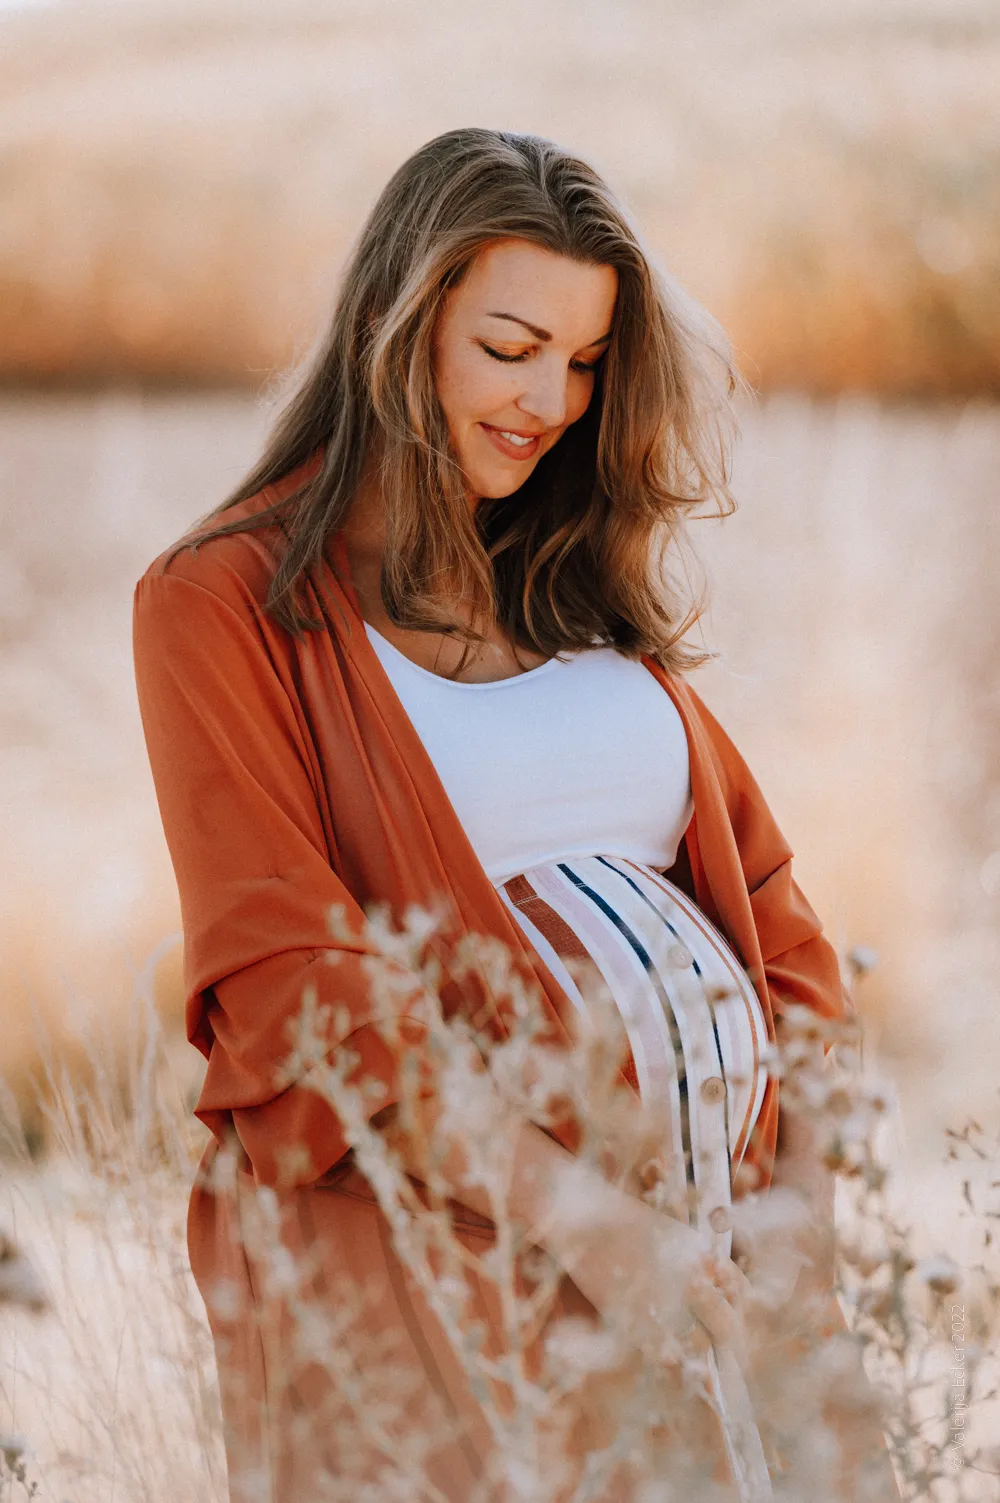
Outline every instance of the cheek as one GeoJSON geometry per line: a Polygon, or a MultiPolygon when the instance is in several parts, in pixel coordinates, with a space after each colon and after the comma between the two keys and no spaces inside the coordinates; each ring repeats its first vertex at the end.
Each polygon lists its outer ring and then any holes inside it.
{"type": "Polygon", "coordinates": [[[510,399],[514,384],[508,371],[494,362],[488,363],[474,351],[442,350],[435,372],[436,390],[451,431],[458,438],[463,428],[489,418],[490,414],[501,409],[510,399]]]}
{"type": "Polygon", "coordinates": [[[586,380],[572,383],[569,392],[567,406],[566,422],[567,426],[577,421],[585,413],[589,406],[593,396],[596,379],[588,376],[586,380]]]}

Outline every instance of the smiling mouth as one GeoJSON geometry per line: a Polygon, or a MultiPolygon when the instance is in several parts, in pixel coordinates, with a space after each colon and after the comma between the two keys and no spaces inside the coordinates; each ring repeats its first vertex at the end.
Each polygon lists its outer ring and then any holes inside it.
{"type": "Polygon", "coordinates": [[[508,457],[522,459],[534,457],[540,445],[542,434],[529,435],[510,430],[503,430],[482,422],[481,425],[495,447],[508,457]]]}

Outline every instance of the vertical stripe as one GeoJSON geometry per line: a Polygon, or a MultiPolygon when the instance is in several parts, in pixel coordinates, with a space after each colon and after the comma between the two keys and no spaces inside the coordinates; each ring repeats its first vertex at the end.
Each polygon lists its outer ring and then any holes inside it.
{"type": "Polygon", "coordinates": [[[756,991],[729,945],[693,902],[660,873],[624,857],[600,855],[543,864],[498,885],[499,893],[531,943],[564,974],[574,1005],[587,1006],[567,964],[589,959],[607,986],[621,1014],[633,1054],[635,1084],[644,1098],[668,1103],[679,1150],[674,1189],[681,1205],[689,1194],[708,1211],[730,1202],[733,1179],[742,1161],[767,1085],[760,1054],[768,1036],[756,991]],[[705,1082],[718,1078],[725,1082],[721,1100],[712,1086],[705,1095],[705,1082]]]}

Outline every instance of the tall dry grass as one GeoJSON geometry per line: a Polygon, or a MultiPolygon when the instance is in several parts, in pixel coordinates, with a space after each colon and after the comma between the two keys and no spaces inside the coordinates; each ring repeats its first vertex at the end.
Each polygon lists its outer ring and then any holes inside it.
{"type": "Polygon", "coordinates": [[[188,1262],[185,1241],[186,1200],[204,1137],[152,999],[151,964],[113,1028],[84,1026],[74,1040],[50,1039],[34,1078],[33,1109],[26,1114],[4,1085],[2,1123],[3,1226],[18,1252],[33,1299],[0,1302],[0,1422],[9,1475],[0,1483],[0,1497],[91,1503],[173,1497],[222,1501],[227,1496],[212,1342],[188,1262]]]}
{"type": "MultiPolygon", "coordinates": [[[[44,1289],[48,1312],[0,1308],[0,1496],[101,1503],[225,1497],[219,1409],[210,1339],[183,1253],[183,1208],[203,1139],[177,1082],[147,987],[135,997],[129,1070],[121,1083],[110,1067],[105,1039],[84,1040],[91,1077],[68,1074],[54,1052],[39,1083],[51,1147],[34,1160],[6,1103],[4,1219],[35,1272],[29,1303],[44,1289]]],[[[683,1497],[716,1500],[703,1456],[688,1453],[675,1425],[683,1398],[665,1379],[679,1374],[688,1401],[705,1392],[706,1347],[689,1321],[666,1346],[614,1317],[584,1329],[574,1322],[552,1329],[541,1371],[524,1367],[524,1333],[550,1302],[558,1270],[505,1214],[511,1108],[540,1119],[569,1096],[587,1116],[581,1164],[606,1163],[609,1144],[624,1176],[640,1143],[648,1150],[648,1124],[623,1115],[614,1093],[598,992],[591,995],[594,1023],[568,1056],[537,1069],[531,999],[494,944],[470,941],[455,964],[488,967],[495,994],[506,992],[520,1021],[502,1047],[482,1040],[493,1106],[479,1114],[468,1027],[433,1007],[428,1014],[438,1084],[452,1114],[440,1137],[423,1143],[428,1199],[418,1196],[386,1139],[369,1125],[345,1058],[327,1059],[306,1005],[288,1067],[338,1106],[405,1265],[429,1298],[471,1380],[477,1381],[497,1444],[497,1472],[483,1485],[482,1498],[594,1499],[617,1469],[644,1503],[675,1497],[670,1480],[683,1476],[683,1497]],[[502,1293],[504,1350],[486,1350],[475,1337],[462,1289],[470,1252],[450,1227],[448,1186],[435,1169],[457,1129],[493,1202],[498,1244],[477,1270],[502,1293]],[[591,1438],[583,1469],[567,1465],[560,1442],[582,1416],[591,1438]]],[[[892,1183],[883,1130],[893,1111],[893,1089],[864,1063],[863,1037],[844,1037],[834,1050],[836,1072],[815,1070],[816,1019],[802,1014],[773,1060],[789,1102],[814,1114],[841,1182],[838,1294],[851,1334],[818,1343],[808,1300],[788,1297],[796,1282],[801,1213],[777,1192],[736,1201],[737,1230],[756,1299],[747,1309],[751,1359],[730,1376],[745,1383],[757,1425],[783,1458],[774,1495],[793,1503],[836,1496],[823,1482],[852,1426],[880,1413],[903,1499],[946,1503],[995,1497],[1000,1451],[996,1444],[1000,1282],[989,1232],[997,1208],[967,1192],[978,1245],[975,1256],[924,1256],[914,1245],[892,1183]],[[753,1364],[752,1351],[776,1351],[784,1358],[753,1364]]],[[[424,1466],[441,1437],[418,1422],[413,1377],[364,1342],[363,1310],[345,1305],[335,1339],[317,1342],[317,1315],[276,1234],[272,1191],[258,1191],[256,1257],[272,1260],[282,1291],[301,1301],[299,1360],[325,1362],[339,1401],[336,1421],[357,1436],[359,1456],[379,1447],[385,1466],[378,1485],[367,1490],[347,1475],[318,1482],[316,1498],[439,1498],[424,1466]]],[[[398,975],[400,959],[420,973],[431,997],[440,972],[433,917],[411,911],[398,926],[382,912],[371,919],[373,993],[388,1034],[394,1032],[395,996],[380,976],[398,975]]],[[[997,1145],[970,1123],[951,1135],[955,1176],[969,1177],[976,1156],[995,1162],[997,1145]]],[[[402,1123],[419,1134],[418,1072],[406,1070],[402,1123]]],[[[655,1195],[655,1176],[644,1175],[641,1192],[655,1195]]],[[[593,1214],[583,1188],[578,1213],[593,1214]]]]}

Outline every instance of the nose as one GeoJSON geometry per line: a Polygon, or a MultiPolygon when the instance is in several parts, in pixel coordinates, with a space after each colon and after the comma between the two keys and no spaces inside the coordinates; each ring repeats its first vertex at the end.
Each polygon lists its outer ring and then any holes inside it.
{"type": "Polygon", "coordinates": [[[532,363],[529,380],[517,403],[518,407],[528,416],[549,428],[558,428],[566,422],[568,390],[568,371],[556,361],[549,362],[539,360],[532,363]]]}

